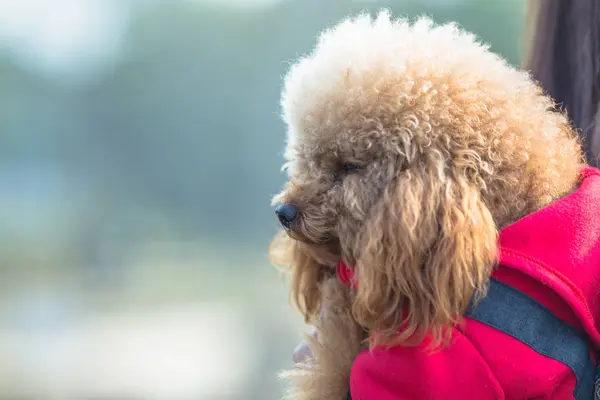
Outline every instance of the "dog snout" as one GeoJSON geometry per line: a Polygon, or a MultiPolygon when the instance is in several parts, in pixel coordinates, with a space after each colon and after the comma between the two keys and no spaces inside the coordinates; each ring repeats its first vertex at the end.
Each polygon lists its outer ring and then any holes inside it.
{"type": "Polygon", "coordinates": [[[285,203],[280,205],[275,208],[275,212],[282,226],[287,230],[291,230],[292,224],[297,218],[299,214],[297,207],[294,205],[289,203],[285,203]]]}

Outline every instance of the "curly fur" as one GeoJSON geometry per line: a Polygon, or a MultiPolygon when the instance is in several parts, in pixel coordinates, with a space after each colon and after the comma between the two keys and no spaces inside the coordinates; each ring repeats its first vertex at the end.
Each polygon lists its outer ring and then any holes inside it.
{"type": "Polygon", "coordinates": [[[314,357],[306,362],[296,364],[295,370],[282,372],[281,377],[290,380],[294,385],[289,388],[285,398],[291,400],[306,400],[345,399],[349,389],[348,384],[352,361],[363,347],[364,333],[361,326],[356,323],[350,312],[351,298],[347,290],[336,278],[325,280],[321,286],[323,303],[326,310],[326,316],[314,323],[319,333],[317,337],[306,336],[314,357]]]}
{"type": "Polygon", "coordinates": [[[458,322],[472,299],[483,295],[497,256],[497,232],[501,228],[567,194],[577,187],[582,160],[580,145],[566,118],[526,73],[516,70],[454,24],[436,25],[424,17],[412,24],[403,19],[393,20],[385,10],[374,19],[365,14],[344,21],[320,35],[315,51],[295,63],[286,76],[282,100],[283,116],[288,126],[288,141],[285,155],[289,181],[273,203],[289,202],[297,206],[301,215],[288,236],[279,236],[275,242],[282,258],[271,252],[274,260],[291,267],[292,295],[308,321],[315,321],[322,302],[321,281],[332,274],[339,258],[355,268],[358,284],[350,306],[353,319],[368,332],[373,344],[413,344],[421,341],[426,333],[433,333],[433,345],[447,345],[448,329],[458,322]],[[346,169],[348,163],[359,168],[346,169]]]}

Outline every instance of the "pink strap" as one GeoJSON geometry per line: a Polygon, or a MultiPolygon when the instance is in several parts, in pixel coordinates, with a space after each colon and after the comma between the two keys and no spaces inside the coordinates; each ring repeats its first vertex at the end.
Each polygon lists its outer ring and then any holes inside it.
{"type": "Polygon", "coordinates": [[[341,260],[340,260],[336,268],[337,275],[341,282],[346,286],[350,288],[356,288],[356,283],[354,277],[355,273],[354,269],[349,267],[341,260]]]}

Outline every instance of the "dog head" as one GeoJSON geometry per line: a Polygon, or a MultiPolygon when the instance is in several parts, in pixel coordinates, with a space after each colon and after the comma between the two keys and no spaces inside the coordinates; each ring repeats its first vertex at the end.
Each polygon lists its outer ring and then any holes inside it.
{"type": "Polygon", "coordinates": [[[282,99],[283,115],[288,127],[286,166],[290,179],[275,200],[276,212],[287,234],[286,252],[292,267],[292,292],[308,319],[319,310],[318,285],[340,258],[356,268],[357,286],[352,312],[359,323],[384,340],[419,340],[430,331],[438,344],[476,296],[483,294],[497,255],[497,229],[569,192],[577,178],[581,156],[578,144],[563,114],[553,111],[553,104],[527,74],[516,70],[454,24],[436,26],[428,19],[418,19],[413,25],[405,20],[392,20],[385,10],[374,19],[366,15],[344,21],[321,35],[315,50],[294,64],[286,77],[282,99]]]}

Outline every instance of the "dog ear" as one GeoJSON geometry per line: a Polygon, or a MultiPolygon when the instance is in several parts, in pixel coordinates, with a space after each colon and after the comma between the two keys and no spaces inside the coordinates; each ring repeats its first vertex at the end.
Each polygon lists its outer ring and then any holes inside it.
{"type": "Polygon", "coordinates": [[[431,171],[405,171],[384,193],[360,236],[359,255],[356,266],[358,286],[353,311],[355,318],[373,334],[375,344],[388,343],[418,344],[430,333],[434,348],[450,340],[451,327],[459,321],[473,297],[484,295],[489,276],[496,260],[497,246],[497,230],[491,214],[481,197],[480,191],[464,175],[456,177],[441,176],[433,167],[431,171]]]}
{"type": "Polygon", "coordinates": [[[290,282],[290,295],[292,300],[296,306],[303,315],[307,323],[313,323],[318,317],[320,312],[322,300],[320,285],[327,275],[326,269],[305,247],[302,242],[289,238],[285,232],[279,232],[272,241],[269,250],[269,259],[274,265],[279,266],[282,271],[291,275],[290,282]]]}

